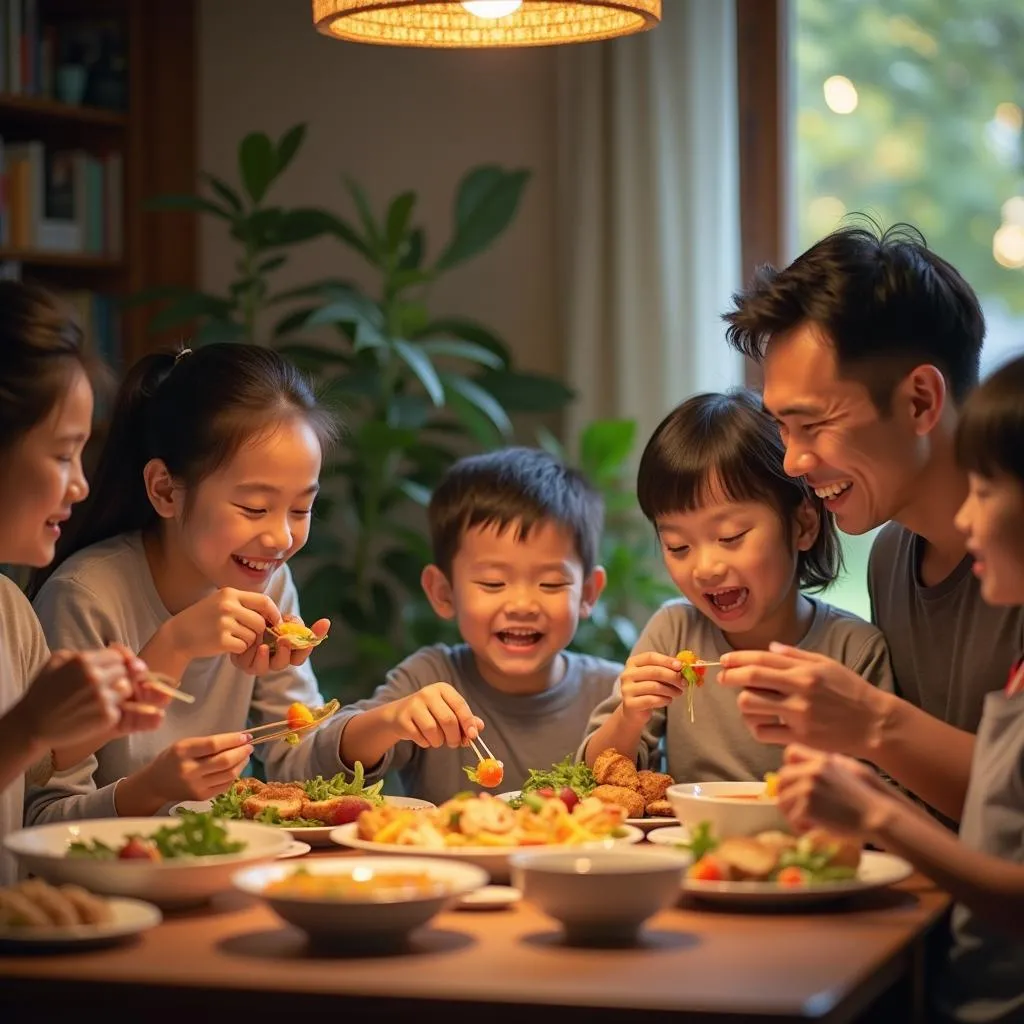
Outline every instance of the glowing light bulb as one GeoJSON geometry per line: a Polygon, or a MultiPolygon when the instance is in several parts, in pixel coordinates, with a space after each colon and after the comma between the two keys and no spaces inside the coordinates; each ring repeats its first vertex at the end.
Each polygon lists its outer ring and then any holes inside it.
{"type": "Polygon", "coordinates": [[[490,19],[498,19],[515,13],[522,5],[523,0],[463,0],[462,5],[467,12],[481,18],[490,19]]]}
{"type": "Polygon", "coordinates": [[[835,75],[828,78],[823,85],[824,98],[827,105],[835,114],[850,114],[857,108],[859,101],[857,89],[850,79],[841,75],[835,75]]]}

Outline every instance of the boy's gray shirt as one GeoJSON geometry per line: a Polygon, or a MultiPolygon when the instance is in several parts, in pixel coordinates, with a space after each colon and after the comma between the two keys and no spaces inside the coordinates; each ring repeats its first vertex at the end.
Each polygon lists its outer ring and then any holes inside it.
{"type": "Polygon", "coordinates": [[[1007,667],[1024,651],[1024,607],[996,607],[984,603],[969,555],[939,584],[924,587],[919,578],[922,539],[893,521],[882,528],[873,545],[869,561],[868,579],[873,621],[884,632],[889,648],[897,695],[944,722],[973,733],[977,730],[986,694],[1003,688],[1007,667]]]}
{"type": "MultiPolygon", "coordinates": [[[[969,785],[960,830],[961,841],[967,846],[1024,867],[1024,692],[1008,699],[1002,692],[987,694],[976,742],[969,785]]],[[[1024,940],[1008,936],[986,925],[962,904],[955,905],[952,917],[952,943],[948,960],[938,979],[939,1005],[949,1019],[966,1022],[1024,1022],[1024,940]]]]}
{"type": "MultiPolygon", "coordinates": [[[[668,771],[678,782],[759,779],[780,766],[783,747],[759,743],[750,733],[736,706],[737,691],[716,685],[717,667],[707,669],[703,685],[694,694],[694,723],[689,720],[685,692],[667,707],[653,712],[635,753],[638,767],[668,771]]],[[[812,623],[797,647],[832,657],[879,687],[892,690],[892,679],[885,643],[879,630],[860,618],[812,598],[814,609],[812,623]]],[[[733,649],[720,629],[683,598],[667,602],[649,621],[632,651],[634,655],[652,650],[671,656],[686,648],[703,661],[718,661],[723,654],[733,649]]],[[[612,696],[595,711],[578,755],[583,759],[590,737],[622,703],[618,683],[612,696]]]]}
{"type": "MultiPolygon", "coordinates": [[[[448,682],[466,701],[472,711],[486,723],[481,737],[504,766],[503,790],[517,790],[531,769],[543,769],[575,753],[592,712],[610,693],[623,666],[599,658],[568,651],[562,653],[566,668],[560,681],[548,690],[531,695],[513,695],[494,689],[481,676],[469,646],[439,644],[423,648],[396,666],[370,698],[345,707],[339,714],[342,729],[357,715],[408,696],[436,682],[448,682]]],[[[397,772],[406,794],[440,804],[461,791],[481,792],[481,788],[470,782],[463,768],[477,763],[471,748],[421,748],[409,741],[400,741],[377,765],[367,766],[369,780],[378,779],[391,770],[397,772]]]]}
{"type": "MultiPolygon", "coordinates": [[[[114,790],[119,780],[143,767],[172,743],[180,739],[235,731],[284,719],[290,704],[297,701],[315,707],[323,703],[310,662],[255,678],[234,665],[228,655],[192,660],[181,678],[181,689],[197,698],[193,705],[172,701],[166,710],[164,723],[156,730],[115,739],[74,768],[55,773],[47,785],[28,789],[25,820],[31,824],[74,818],[115,816],[114,790]]],[[[35,599],[35,609],[52,649],[90,650],[118,641],[138,653],[171,616],[156,591],[140,535],[133,532],[90,546],[66,561],[45,584],[35,599]]],[[[329,722],[294,748],[282,742],[257,747],[268,778],[280,780],[304,779],[319,774],[329,777],[341,771],[337,726],[329,722]]],[[[273,574],[266,592],[283,614],[299,615],[297,594],[287,564],[273,574]]]]}

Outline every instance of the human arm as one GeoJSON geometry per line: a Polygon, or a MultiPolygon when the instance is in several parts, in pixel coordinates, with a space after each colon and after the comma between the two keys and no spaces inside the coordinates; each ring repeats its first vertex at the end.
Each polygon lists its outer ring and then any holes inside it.
{"type": "Polygon", "coordinates": [[[931,716],[893,694],[873,686],[852,670],[823,655],[773,642],[768,651],[735,651],[723,655],[717,684],[743,690],[736,702],[750,731],[760,742],[782,745],[796,743],[869,761],[931,806],[957,821],[962,811],[973,753],[974,737],[931,716]]]}
{"type": "Polygon", "coordinates": [[[1024,865],[969,848],[931,816],[881,782],[866,767],[848,758],[795,746],[787,749],[784,766],[779,777],[778,806],[799,831],[817,825],[854,835],[906,859],[990,925],[1024,938],[1024,865]]]}

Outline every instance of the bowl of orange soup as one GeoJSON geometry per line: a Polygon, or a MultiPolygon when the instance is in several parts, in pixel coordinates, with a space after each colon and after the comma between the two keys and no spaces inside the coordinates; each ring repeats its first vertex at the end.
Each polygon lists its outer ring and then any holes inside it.
{"type": "Polygon", "coordinates": [[[329,939],[359,945],[374,945],[399,941],[462,896],[489,883],[487,871],[473,865],[427,857],[385,856],[375,857],[323,857],[297,864],[283,861],[236,873],[232,880],[235,888],[264,900],[280,917],[318,939],[329,939]]]}
{"type": "Polygon", "coordinates": [[[668,788],[666,795],[679,822],[692,829],[704,822],[708,822],[714,834],[721,839],[737,836],[747,836],[774,830],[789,831],[789,826],[779,810],[774,796],[769,794],[767,783],[760,781],[738,782],[713,781],[694,783],[678,783],[668,788]]]}

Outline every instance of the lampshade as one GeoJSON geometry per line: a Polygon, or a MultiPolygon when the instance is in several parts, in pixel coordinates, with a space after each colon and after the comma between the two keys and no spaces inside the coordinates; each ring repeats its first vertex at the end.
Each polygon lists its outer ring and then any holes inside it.
{"type": "Polygon", "coordinates": [[[520,0],[440,0],[312,0],[313,20],[318,32],[348,41],[405,46],[457,48],[535,46],[601,40],[651,29],[661,18],[662,0],[520,0]]]}

